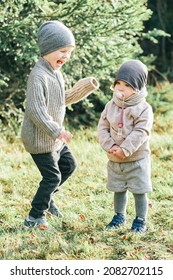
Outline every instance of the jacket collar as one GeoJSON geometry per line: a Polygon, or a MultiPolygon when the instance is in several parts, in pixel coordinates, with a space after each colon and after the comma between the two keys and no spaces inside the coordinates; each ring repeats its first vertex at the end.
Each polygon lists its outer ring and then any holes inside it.
{"type": "Polygon", "coordinates": [[[37,67],[38,66],[44,69],[47,73],[53,75],[51,76],[56,77],[56,73],[60,70],[54,70],[50,64],[50,63],[46,61],[43,57],[40,57],[37,63],[37,67]]]}

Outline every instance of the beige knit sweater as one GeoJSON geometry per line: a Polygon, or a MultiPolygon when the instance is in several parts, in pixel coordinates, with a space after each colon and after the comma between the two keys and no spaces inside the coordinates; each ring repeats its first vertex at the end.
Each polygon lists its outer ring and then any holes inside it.
{"type": "Polygon", "coordinates": [[[92,92],[99,88],[99,84],[94,77],[90,77],[79,80],[73,87],[73,88],[65,92],[64,87],[64,80],[60,71],[55,71],[46,60],[41,57],[40,58],[32,70],[29,77],[27,85],[26,101],[25,112],[21,135],[24,146],[27,151],[32,154],[47,153],[52,151],[55,149],[60,149],[62,145],[62,141],[57,141],[57,137],[62,129],[65,113],[65,106],[79,101],[87,96],[92,92]]]}

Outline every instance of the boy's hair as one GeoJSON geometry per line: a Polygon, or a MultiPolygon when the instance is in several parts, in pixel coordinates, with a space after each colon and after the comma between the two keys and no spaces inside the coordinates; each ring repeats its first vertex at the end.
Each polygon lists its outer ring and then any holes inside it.
{"type": "Polygon", "coordinates": [[[69,46],[75,47],[75,40],[73,34],[70,29],[61,22],[57,21],[53,20],[55,21],[48,21],[42,24],[38,30],[37,34],[38,44],[40,51],[41,56],[43,56],[47,54],[62,48],[69,46]]]}
{"type": "Polygon", "coordinates": [[[121,65],[117,73],[115,78],[114,85],[114,87],[117,81],[117,80],[121,80],[127,83],[132,86],[135,90],[141,90],[147,83],[148,71],[146,65],[141,62],[142,61],[136,60],[130,60],[121,65]]]}

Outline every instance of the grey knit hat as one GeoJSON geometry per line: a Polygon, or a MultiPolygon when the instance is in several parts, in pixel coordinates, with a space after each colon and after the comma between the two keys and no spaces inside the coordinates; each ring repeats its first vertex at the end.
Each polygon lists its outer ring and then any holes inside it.
{"type": "Polygon", "coordinates": [[[146,65],[141,62],[142,61],[136,60],[130,60],[121,65],[116,75],[114,85],[115,85],[117,80],[121,80],[128,83],[129,84],[136,90],[140,90],[145,86],[147,82],[148,72],[146,65]]]}
{"type": "Polygon", "coordinates": [[[40,51],[41,56],[43,56],[47,54],[62,48],[69,46],[75,47],[75,40],[73,35],[70,29],[63,24],[62,22],[56,21],[48,21],[44,23],[43,23],[38,30],[37,34],[38,44],[40,51]]]}

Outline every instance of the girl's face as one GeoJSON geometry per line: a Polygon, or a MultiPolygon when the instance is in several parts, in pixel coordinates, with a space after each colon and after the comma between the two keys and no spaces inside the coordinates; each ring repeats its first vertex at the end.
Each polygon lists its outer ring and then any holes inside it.
{"type": "Polygon", "coordinates": [[[42,57],[48,62],[49,62],[53,69],[56,70],[60,69],[64,63],[65,64],[70,58],[71,54],[74,49],[74,47],[68,46],[70,47],[66,47],[59,49],[44,56],[42,57]]]}
{"type": "Polygon", "coordinates": [[[115,85],[114,88],[115,91],[120,93],[120,99],[125,100],[127,99],[134,94],[138,92],[137,91],[127,83],[121,80],[117,80],[115,85]]]}

